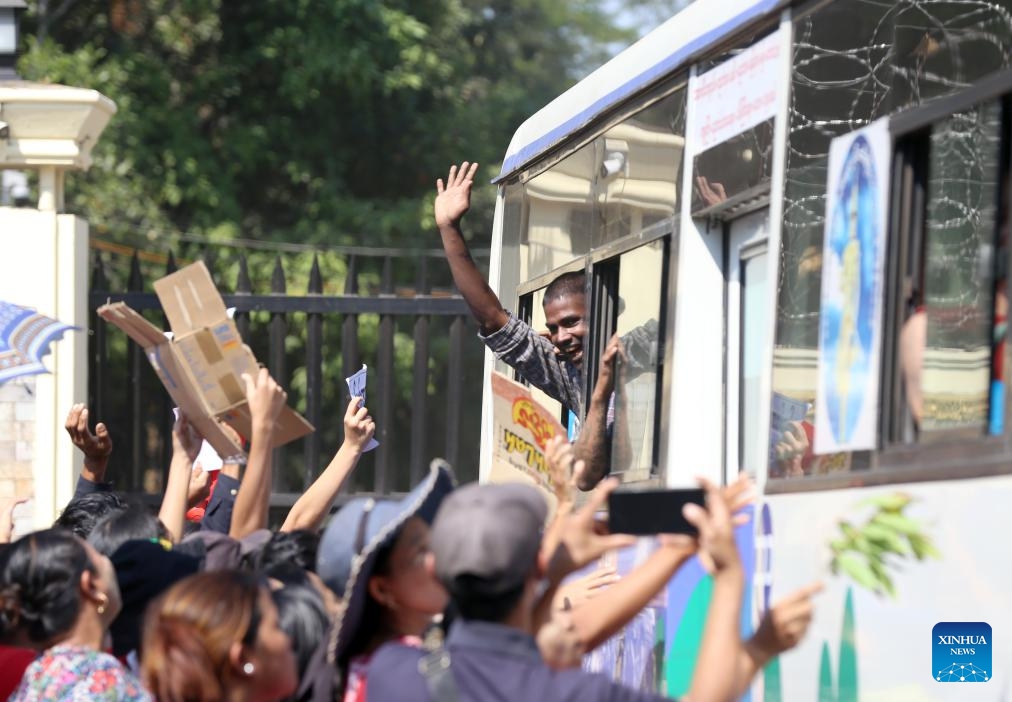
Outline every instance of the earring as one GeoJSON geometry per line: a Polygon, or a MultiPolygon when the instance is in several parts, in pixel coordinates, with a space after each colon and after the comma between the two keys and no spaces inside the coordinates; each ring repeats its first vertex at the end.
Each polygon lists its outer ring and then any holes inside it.
{"type": "Polygon", "coordinates": [[[243,666],[243,670],[244,674],[248,675],[252,675],[255,671],[254,665],[250,662],[246,662],[243,666]]]}
{"type": "Polygon", "coordinates": [[[105,613],[108,602],[108,596],[104,593],[100,593],[100,603],[97,607],[97,612],[100,616],[105,613]]]}

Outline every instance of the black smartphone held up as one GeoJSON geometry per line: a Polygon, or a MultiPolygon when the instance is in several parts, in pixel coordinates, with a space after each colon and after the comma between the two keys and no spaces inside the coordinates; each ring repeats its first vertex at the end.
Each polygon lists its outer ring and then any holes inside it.
{"type": "Polygon", "coordinates": [[[672,533],[696,535],[698,530],[683,517],[682,508],[686,503],[695,503],[705,508],[705,492],[702,488],[678,489],[616,490],[609,495],[608,505],[609,513],[609,531],[614,534],[653,535],[664,533],[672,533]]]}

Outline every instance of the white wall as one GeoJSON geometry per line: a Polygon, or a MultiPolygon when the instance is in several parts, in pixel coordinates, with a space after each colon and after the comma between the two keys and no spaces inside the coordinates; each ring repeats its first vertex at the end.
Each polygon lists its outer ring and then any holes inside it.
{"type": "Polygon", "coordinates": [[[88,276],[88,224],[75,216],[33,209],[0,207],[0,238],[5,254],[0,257],[0,299],[31,308],[78,328],[64,334],[63,338],[51,345],[51,352],[44,361],[51,373],[38,376],[35,381],[35,426],[32,459],[34,487],[33,522],[36,528],[49,526],[72,495],[81,465],[81,458],[62,429],[66,415],[72,405],[87,400],[88,276]]]}

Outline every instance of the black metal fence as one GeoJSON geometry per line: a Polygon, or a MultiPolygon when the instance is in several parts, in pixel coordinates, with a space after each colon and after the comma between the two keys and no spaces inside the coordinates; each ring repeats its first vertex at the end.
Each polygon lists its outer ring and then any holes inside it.
{"type": "MultiPolygon", "coordinates": [[[[432,457],[443,456],[454,465],[461,481],[477,478],[482,354],[466,304],[452,288],[441,251],[345,248],[312,255],[311,263],[274,257],[256,262],[244,252],[214,257],[200,252],[216,281],[245,341],[289,393],[290,403],[317,427],[317,431],[276,451],[273,506],[280,514],[313,481],[339,447],[343,434],[343,418],[349,398],[344,379],[368,363],[367,403],[377,425],[378,449],[364,456],[345,491],[354,494],[386,494],[403,492],[420,479],[432,457]],[[269,292],[255,292],[253,268],[269,281],[269,292]],[[286,266],[301,271],[286,274],[286,266]],[[289,291],[296,283],[305,289],[289,291]]],[[[135,252],[130,259],[125,291],[110,291],[107,260],[96,250],[89,298],[91,309],[89,402],[94,420],[107,422],[115,444],[109,472],[119,489],[149,495],[160,495],[171,452],[172,403],[137,344],[93,313],[108,301],[124,301],[157,326],[168,327],[160,305],[147,280],[175,271],[178,263],[171,252],[156,269],[135,252]]]]}

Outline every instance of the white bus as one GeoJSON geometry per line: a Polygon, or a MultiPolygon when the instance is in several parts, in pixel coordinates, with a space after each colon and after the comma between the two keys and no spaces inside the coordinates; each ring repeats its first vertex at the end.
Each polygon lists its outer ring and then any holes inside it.
{"type": "MultiPolygon", "coordinates": [[[[657,321],[647,372],[617,384],[615,428],[629,443],[611,469],[627,483],[681,487],[699,473],[726,482],[743,470],[753,474],[762,492],[751,524],[738,534],[750,581],[741,629],[747,634],[770,602],[817,577],[826,579],[812,630],[799,648],[768,665],[750,691],[751,700],[819,702],[1012,699],[1012,565],[1005,539],[1012,530],[1012,423],[1005,421],[1010,363],[1006,327],[1012,91],[1012,0],[698,0],[539,111],[516,131],[499,174],[491,280],[503,302],[539,328],[542,290],[560,272],[585,270],[593,339],[585,364],[587,385],[594,381],[597,357],[610,336],[657,321]],[[873,147],[855,167],[853,137],[847,161],[829,153],[858,129],[873,147]],[[985,645],[945,645],[964,635],[985,645]]],[[[686,691],[710,590],[703,571],[694,563],[678,572],[662,598],[592,664],[629,682],[677,695],[686,691]]],[[[487,387],[482,456],[491,455],[487,387]]]]}

